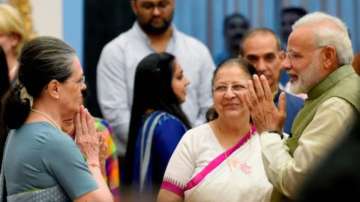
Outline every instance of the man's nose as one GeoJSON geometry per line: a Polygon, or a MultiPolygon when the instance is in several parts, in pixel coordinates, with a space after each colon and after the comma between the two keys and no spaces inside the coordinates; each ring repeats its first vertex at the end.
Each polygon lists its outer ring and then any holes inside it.
{"type": "Polygon", "coordinates": [[[282,62],[282,66],[285,70],[289,70],[291,67],[291,62],[289,57],[287,55],[284,60],[282,62]]]}
{"type": "Polygon", "coordinates": [[[159,7],[157,6],[155,6],[153,10],[153,15],[157,15],[156,16],[160,15],[161,12],[159,7]]]}
{"type": "Polygon", "coordinates": [[[262,59],[260,59],[256,67],[257,72],[260,73],[264,73],[266,70],[266,62],[262,59]]]}

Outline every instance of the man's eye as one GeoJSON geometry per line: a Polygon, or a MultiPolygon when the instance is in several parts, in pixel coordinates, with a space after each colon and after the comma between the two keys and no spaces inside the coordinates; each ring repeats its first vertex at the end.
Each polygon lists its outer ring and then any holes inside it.
{"type": "Polygon", "coordinates": [[[150,3],[146,3],[141,6],[146,9],[150,9],[154,8],[155,5],[150,3]]]}
{"type": "Polygon", "coordinates": [[[268,61],[273,61],[275,59],[275,55],[273,54],[269,55],[266,55],[265,60],[268,61]]]}
{"type": "Polygon", "coordinates": [[[255,57],[249,56],[251,57],[246,57],[246,59],[250,62],[256,62],[258,60],[257,57],[255,57]]]}

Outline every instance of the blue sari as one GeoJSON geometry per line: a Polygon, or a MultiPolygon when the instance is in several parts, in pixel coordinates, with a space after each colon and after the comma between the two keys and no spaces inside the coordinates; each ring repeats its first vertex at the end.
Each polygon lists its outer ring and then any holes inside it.
{"type": "Polygon", "coordinates": [[[135,184],[135,189],[140,192],[147,193],[155,193],[159,190],[166,167],[169,160],[178,143],[183,135],[187,131],[187,127],[176,117],[166,112],[160,111],[155,111],[145,118],[138,133],[138,137],[136,141],[134,161],[134,165],[133,166],[134,170],[132,178],[133,184],[135,184]]]}

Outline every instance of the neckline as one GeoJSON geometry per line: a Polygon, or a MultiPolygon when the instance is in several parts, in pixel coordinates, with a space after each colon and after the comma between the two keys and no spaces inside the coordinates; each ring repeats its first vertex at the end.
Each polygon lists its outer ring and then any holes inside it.
{"type": "Polygon", "coordinates": [[[61,128],[57,125],[56,121],[54,121],[51,117],[51,116],[44,112],[33,108],[32,107],[31,111],[37,113],[47,120],[53,127],[61,131],[61,128]]]}
{"type": "Polygon", "coordinates": [[[220,150],[223,152],[230,150],[238,145],[240,144],[238,143],[244,144],[240,142],[246,141],[243,143],[246,143],[250,138],[251,140],[251,136],[255,133],[256,129],[254,125],[250,124],[250,126],[249,130],[242,135],[235,144],[231,146],[228,148],[223,147],[218,138],[216,135],[216,131],[211,127],[210,123],[208,123],[208,128],[210,129],[213,140],[220,150]]]}

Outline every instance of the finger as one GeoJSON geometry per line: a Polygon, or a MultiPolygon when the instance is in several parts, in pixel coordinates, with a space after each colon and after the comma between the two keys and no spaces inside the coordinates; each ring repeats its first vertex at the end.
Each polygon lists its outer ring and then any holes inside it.
{"type": "Polygon", "coordinates": [[[249,104],[247,100],[248,89],[247,91],[246,89],[246,91],[239,94],[240,100],[243,104],[244,106],[245,107],[250,108],[249,104]]]}
{"type": "Polygon", "coordinates": [[[280,114],[283,114],[286,118],[286,97],[284,92],[281,92],[281,93],[279,97],[278,109],[280,114]]]}
{"type": "Polygon", "coordinates": [[[90,135],[95,135],[96,137],[98,133],[96,131],[94,118],[91,115],[89,111],[86,111],[86,119],[87,125],[90,135]]]}
{"type": "Polygon", "coordinates": [[[264,75],[261,75],[260,78],[262,87],[264,91],[264,93],[265,99],[270,100],[272,100],[272,92],[270,87],[268,81],[264,75]]]}
{"type": "Polygon", "coordinates": [[[87,110],[85,109],[81,109],[80,112],[81,117],[82,131],[82,135],[88,135],[88,128],[86,119],[86,115],[87,111],[86,113],[87,110]]]}
{"type": "Polygon", "coordinates": [[[98,133],[100,146],[103,148],[106,146],[105,137],[100,133],[98,133]]]}
{"type": "Polygon", "coordinates": [[[253,77],[253,81],[255,88],[258,99],[261,100],[264,98],[264,92],[261,81],[260,80],[258,75],[254,75],[253,77]]]}
{"type": "Polygon", "coordinates": [[[80,116],[80,112],[77,112],[75,118],[75,138],[77,138],[77,137],[82,135],[81,123],[80,116]]]}
{"type": "Polygon", "coordinates": [[[253,81],[249,80],[248,83],[248,98],[251,105],[252,106],[253,106],[257,105],[258,101],[258,97],[257,96],[253,85],[253,81]]]}

